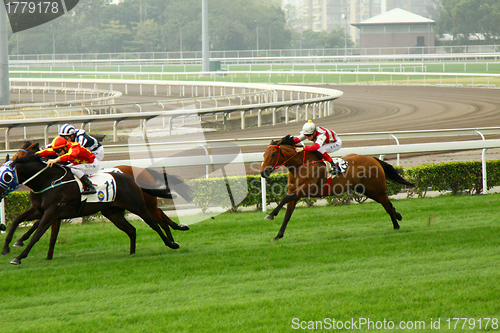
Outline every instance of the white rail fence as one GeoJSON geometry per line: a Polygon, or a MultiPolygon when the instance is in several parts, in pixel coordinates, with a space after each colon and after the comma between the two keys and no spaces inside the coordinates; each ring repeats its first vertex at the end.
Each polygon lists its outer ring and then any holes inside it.
{"type": "MultiPolygon", "coordinates": [[[[412,47],[396,48],[370,48],[360,49],[356,48],[318,49],[287,49],[210,51],[210,61],[216,61],[238,63],[274,62],[279,63],[310,63],[319,60],[323,62],[328,61],[382,61],[407,60],[412,61],[416,59],[423,60],[436,59],[453,61],[467,59],[473,60],[489,58],[500,59],[500,49],[498,45],[473,45],[467,46],[412,47]]],[[[73,64],[90,66],[99,63],[110,65],[119,63],[126,64],[202,64],[202,53],[198,51],[186,51],[184,52],[152,52],[61,54],[9,55],[9,63],[15,66],[29,64],[41,66],[60,65],[67,66],[73,64]]]]}
{"type": "Polygon", "coordinates": [[[241,75],[246,75],[249,84],[255,80],[255,75],[261,80],[266,80],[268,84],[272,84],[273,76],[280,77],[280,81],[286,81],[286,83],[308,83],[311,79],[307,76],[315,75],[320,83],[343,84],[352,84],[367,83],[374,84],[382,82],[389,84],[398,84],[403,85],[418,84],[453,85],[457,86],[470,85],[490,85],[490,79],[500,79],[500,74],[492,73],[466,73],[416,72],[372,71],[354,71],[349,72],[341,71],[236,71],[214,72],[119,72],[61,71],[32,71],[28,72],[22,71],[11,71],[12,74],[26,75],[56,75],[62,78],[70,76],[79,75],[83,78],[108,79],[115,78],[121,80],[125,77],[133,76],[135,80],[143,79],[152,80],[157,79],[161,80],[173,77],[174,80],[194,81],[198,83],[207,82],[207,78],[213,79],[214,84],[218,80],[223,82],[230,78],[230,84],[234,84],[233,79],[241,83],[241,75]],[[411,80],[418,80],[418,83],[412,83],[411,80]]]}
{"type": "MultiPolygon", "coordinates": [[[[245,92],[251,90],[265,92],[263,96],[254,99],[254,103],[197,109],[196,113],[201,117],[205,115],[222,115],[222,123],[225,128],[228,116],[233,113],[239,113],[242,129],[246,127],[245,117],[247,112],[257,110],[257,126],[262,126],[262,116],[263,110],[271,109],[273,126],[278,122],[276,115],[278,109],[283,108],[285,113],[284,122],[288,123],[290,119],[290,109],[295,106],[296,118],[299,114],[299,107],[304,106],[306,119],[311,115],[313,119],[328,115],[332,112],[334,100],[342,96],[342,92],[337,90],[317,87],[288,86],[278,85],[217,82],[196,82],[141,80],[115,80],[37,79],[46,82],[59,83],[64,82],[78,84],[90,83],[95,84],[104,84],[115,85],[120,84],[129,86],[134,85],[139,86],[141,93],[144,85],[153,85],[155,92],[160,85],[168,90],[173,86],[177,86],[184,95],[187,87],[191,88],[191,96],[197,96],[199,86],[203,91],[203,96],[214,96],[216,89],[223,95],[227,89],[233,93],[236,88],[245,92]]],[[[79,116],[51,117],[28,119],[10,119],[0,120],[0,128],[5,128],[5,137],[6,149],[10,149],[10,129],[17,127],[23,127],[44,126],[44,135],[45,143],[49,143],[48,130],[50,126],[60,125],[69,122],[88,124],[94,122],[113,122],[113,140],[117,141],[117,126],[120,121],[135,119],[141,122],[145,138],[147,127],[147,120],[160,116],[169,117],[168,133],[172,132],[172,119],[181,117],[192,116],[193,112],[189,110],[165,110],[163,102],[152,102],[121,104],[107,104],[104,108],[131,107],[138,108],[140,112],[115,114],[116,113],[79,116]],[[164,107],[159,111],[142,111],[143,107],[152,105],[164,107]]],[[[57,108],[55,112],[79,110],[83,113],[103,108],[103,106],[80,106],[68,108],[57,108]]],[[[47,113],[54,112],[55,108],[47,108],[47,113]]]]}

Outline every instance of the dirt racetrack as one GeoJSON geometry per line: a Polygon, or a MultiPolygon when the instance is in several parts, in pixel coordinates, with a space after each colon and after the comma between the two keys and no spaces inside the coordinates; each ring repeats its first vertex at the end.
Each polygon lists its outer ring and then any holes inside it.
{"type": "MultiPolygon", "coordinates": [[[[377,86],[345,85],[326,85],[326,87],[343,91],[344,95],[334,102],[334,114],[327,117],[315,120],[317,125],[332,129],[339,133],[393,131],[435,129],[489,127],[500,126],[500,89],[493,88],[487,88],[416,86],[377,86]]],[[[214,139],[248,137],[263,137],[274,136],[278,138],[288,134],[298,134],[303,124],[299,123],[279,124],[273,127],[252,128],[222,132],[205,133],[206,139],[214,139]]],[[[406,167],[418,164],[452,160],[479,160],[481,155],[480,150],[466,153],[440,154],[434,154],[423,156],[402,156],[401,164],[406,167]]],[[[500,158],[500,153],[488,149],[488,159],[500,158]]],[[[344,146],[371,145],[366,142],[345,142],[344,146]]],[[[420,142],[424,140],[401,140],[401,143],[420,142]]],[[[439,140],[453,141],[461,138],[447,138],[439,140]]],[[[389,140],[384,143],[375,144],[395,144],[389,140]]],[[[481,139],[478,135],[475,139],[481,139]]]]}

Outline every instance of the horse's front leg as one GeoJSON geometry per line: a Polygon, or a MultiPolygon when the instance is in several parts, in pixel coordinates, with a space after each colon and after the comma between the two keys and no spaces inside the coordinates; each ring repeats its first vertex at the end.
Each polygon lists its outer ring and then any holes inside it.
{"type": "Polygon", "coordinates": [[[265,219],[270,220],[274,220],[274,217],[278,215],[279,211],[284,207],[284,205],[291,201],[296,195],[293,193],[289,194],[288,194],[282,198],[282,199],[275,209],[273,209],[273,211],[265,217],[265,219]]]}
{"type": "Polygon", "coordinates": [[[296,206],[298,200],[293,200],[293,199],[287,203],[287,208],[283,222],[281,227],[277,235],[273,240],[275,241],[282,238],[284,235],[285,230],[293,212],[296,206]]]}
{"type": "Polygon", "coordinates": [[[14,220],[6,237],[3,248],[2,253],[2,255],[6,255],[10,252],[10,248],[9,245],[12,240],[14,234],[16,230],[20,223],[27,221],[41,218],[42,214],[42,212],[36,209],[32,206],[26,211],[20,215],[14,220]]]}
{"type": "Polygon", "coordinates": [[[54,217],[54,209],[51,209],[44,212],[43,216],[41,218],[40,223],[34,234],[31,238],[29,243],[26,248],[22,251],[20,255],[12,260],[11,264],[17,265],[21,264],[21,260],[27,257],[29,253],[33,247],[39,240],[51,225],[53,223],[58,220],[58,216],[54,217]]]}
{"type": "Polygon", "coordinates": [[[30,238],[30,237],[36,230],[40,222],[40,220],[37,220],[37,221],[33,223],[32,227],[16,241],[13,245],[15,247],[20,247],[24,246],[24,241],[25,241],[30,238]]]}

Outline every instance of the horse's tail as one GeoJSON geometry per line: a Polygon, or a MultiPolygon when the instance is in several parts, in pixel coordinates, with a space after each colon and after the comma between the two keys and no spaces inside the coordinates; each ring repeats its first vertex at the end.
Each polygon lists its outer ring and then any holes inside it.
{"type": "Polygon", "coordinates": [[[138,184],[142,191],[152,196],[168,199],[173,199],[176,197],[171,193],[169,188],[155,189],[147,188],[148,184],[142,185],[139,181],[138,184]]]}
{"type": "Polygon", "coordinates": [[[375,158],[382,167],[387,178],[397,183],[405,185],[410,187],[414,187],[416,185],[412,183],[411,183],[400,175],[395,168],[391,165],[377,158],[375,158]]]}
{"type": "Polygon", "coordinates": [[[179,194],[183,198],[188,202],[192,202],[192,197],[193,189],[179,177],[165,173],[162,173],[155,170],[149,169],[145,169],[155,180],[166,185],[168,191],[173,190],[179,194]]]}

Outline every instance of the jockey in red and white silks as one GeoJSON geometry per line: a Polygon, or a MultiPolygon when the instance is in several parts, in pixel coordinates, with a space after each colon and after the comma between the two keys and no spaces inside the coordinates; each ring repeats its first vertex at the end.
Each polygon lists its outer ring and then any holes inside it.
{"type": "Polygon", "coordinates": [[[310,146],[300,147],[295,148],[297,152],[306,151],[317,151],[321,153],[324,159],[330,163],[332,167],[330,172],[333,174],[338,174],[341,170],[337,163],[334,162],[329,154],[334,152],[340,149],[342,145],[342,141],[333,130],[331,130],[317,126],[310,120],[306,123],[305,123],[299,136],[294,138],[295,144],[307,139],[314,142],[314,144],[310,146]]]}

